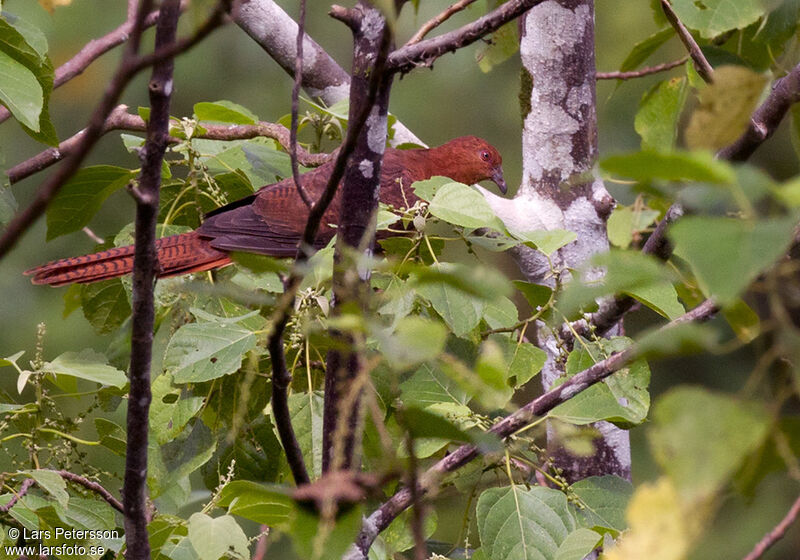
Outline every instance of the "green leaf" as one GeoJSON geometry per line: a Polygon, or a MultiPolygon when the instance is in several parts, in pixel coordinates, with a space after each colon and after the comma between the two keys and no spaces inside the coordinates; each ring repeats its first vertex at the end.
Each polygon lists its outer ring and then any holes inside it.
{"type": "Polygon", "coordinates": [[[235,103],[225,100],[213,102],[202,102],[194,104],[194,113],[199,121],[206,121],[237,124],[252,125],[258,123],[258,117],[253,113],[244,107],[235,103]]]}
{"type": "Polygon", "coordinates": [[[602,539],[601,535],[591,530],[583,528],[579,528],[569,534],[559,547],[555,556],[555,560],[581,560],[596,548],[601,543],[602,539]]]}
{"type": "Polygon", "coordinates": [[[796,218],[791,216],[760,221],[752,221],[723,217],[708,217],[690,216],[682,219],[670,229],[669,235],[676,244],[675,253],[690,263],[706,295],[711,296],[721,305],[732,303],[743,290],[765,269],[772,265],[786,250],[792,239],[796,218]]]}
{"type": "Polygon", "coordinates": [[[511,282],[522,294],[534,310],[535,310],[543,306],[549,302],[553,291],[550,287],[519,280],[515,280],[511,282]]]}
{"type": "Polygon", "coordinates": [[[432,360],[443,351],[447,333],[445,327],[439,322],[416,316],[411,316],[400,319],[394,332],[390,332],[384,329],[374,333],[380,344],[380,349],[386,358],[389,365],[398,370],[404,370],[425,361],[432,360]]]}
{"type": "Polygon", "coordinates": [[[200,409],[204,402],[204,398],[199,396],[181,398],[181,389],[172,386],[172,377],[168,374],[161,374],[153,380],[151,388],[152,394],[152,401],[150,409],[149,420],[151,432],[159,444],[163,445],[173,440],[179,435],[190,420],[200,409]]]}
{"type": "Polygon", "coordinates": [[[558,550],[569,534],[576,529],[576,524],[567,507],[566,495],[558,491],[542,487],[532,487],[528,489],[514,485],[506,488],[492,488],[484,491],[479,498],[476,509],[477,524],[483,551],[487,558],[494,560],[555,560],[558,550]]]}
{"type": "Polygon", "coordinates": [[[633,492],[633,486],[628,480],[612,475],[587,477],[572,484],[571,489],[579,499],[583,508],[578,511],[583,518],[585,526],[601,532],[612,531],[612,536],[616,536],[627,527],[625,512],[633,492]]]}
{"type": "Polygon", "coordinates": [[[411,186],[416,196],[425,201],[431,201],[440,188],[448,184],[453,183],[453,180],[447,177],[441,176],[434,176],[429,179],[413,182],[411,186]]]}
{"type": "Polygon", "coordinates": [[[106,334],[116,331],[127,319],[131,313],[131,308],[126,290],[122,282],[119,278],[107,280],[80,286],[80,304],[85,317],[98,334],[106,334]]]}
{"type": "Polygon", "coordinates": [[[647,208],[642,209],[632,206],[624,206],[618,205],[613,211],[607,222],[607,228],[609,240],[612,245],[622,248],[628,248],[632,241],[635,233],[638,233],[650,226],[659,215],[658,210],[651,210],[647,208]]]}
{"type": "Polygon", "coordinates": [[[735,173],[729,164],[715,159],[710,152],[690,152],[678,151],[663,153],[641,151],[610,156],[601,161],[601,167],[607,172],[641,181],[661,180],[670,181],[699,181],[720,184],[729,184],[735,182],[735,173]]]}
{"type": "Polygon", "coordinates": [[[642,139],[641,150],[668,151],[673,149],[676,141],[678,121],[687,96],[687,83],[686,78],[674,78],[657,83],[647,92],[640,103],[634,122],[635,129],[642,139]]]}
{"type": "Polygon", "coordinates": [[[685,134],[687,146],[691,149],[717,150],[730,144],[742,134],[750,123],[751,115],[767,82],[766,76],[739,65],[726,65],[715,69],[713,82],[698,92],[699,103],[691,115],[685,134]]]}
{"type": "Polygon", "coordinates": [[[620,67],[620,71],[625,72],[633,70],[637,68],[659,48],[676,34],[671,27],[659,31],[647,38],[635,44],[632,50],[627,56],[620,67]]]}
{"type": "Polygon", "coordinates": [[[766,14],[765,4],[764,0],[737,0],[733,3],[729,0],[672,0],[671,4],[678,17],[688,28],[696,30],[705,38],[711,38],[730,30],[743,28],[753,23],[766,14]]]}
{"type": "Polygon", "coordinates": [[[440,403],[451,403],[457,405],[466,405],[470,399],[460,385],[439,368],[429,364],[423,364],[411,377],[400,384],[401,400],[408,405],[415,405],[423,407],[440,403]]]}
{"type": "Polygon", "coordinates": [[[40,470],[23,471],[20,473],[29,475],[34,479],[41,488],[54,497],[61,507],[68,508],[69,497],[64,479],[59,474],[54,471],[38,469],[40,470]]]}
{"type": "Polygon", "coordinates": [[[295,429],[297,440],[312,478],[318,478],[322,472],[322,433],[323,399],[320,393],[315,392],[311,394],[295,393],[289,396],[288,402],[292,423],[295,429]]]}
{"type": "Polygon", "coordinates": [[[653,427],[647,432],[654,457],[679,491],[691,499],[711,496],[723,486],[736,471],[746,457],[762,444],[768,433],[771,421],[769,413],[762,404],[740,400],[728,395],[716,393],[697,387],[678,387],[671,390],[659,399],[653,410],[653,427]]]}
{"type": "Polygon", "coordinates": [[[123,168],[104,165],[82,168],[61,188],[47,209],[47,241],[62,235],[79,230],[88,224],[110,194],[123,187],[135,176],[132,171],[123,168]]]}
{"type": "Polygon", "coordinates": [[[119,456],[124,457],[126,453],[126,445],[127,437],[125,431],[117,424],[104,418],[99,417],[94,419],[95,428],[97,432],[100,441],[102,445],[114,453],[119,456]]]}
{"type": "Polygon", "coordinates": [[[490,301],[510,294],[510,288],[506,277],[497,271],[481,265],[469,265],[457,263],[435,263],[429,266],[406,267],[409,272],[413,272],[412,281],[412,286],[416,288],[420,286],[443,284],[473,296],[490,301]]]}
{"type": "Polygon", "coordinates": [[[488,73],[492,68],[508,59],[516,53],[519,49],[519,42],[518,23],[513,21],[502,26],[491,34],[489,42],[476,53],[476,59],[480,68],[484,73],[488,73]]]}
{"type": "MultiPolygon", "coordinates": [[[[556,407],[550,412],[550,416],[577,425],[584,425],[601,420],[605,420],[625,426],[640,424],[646,419],[650,404],[650,396],[647,389],[650,379],[650,369],[645,360],[640,359],[619,370],[601,382],[596,384],[577,394],[566,402],[556,407]]],[[[622,351],[632,343],[629,339],[619,337],[601,341],[602,349],[595,344],[587,343],[578,347],[569,354],[566,366],[566,378],[557,380],[556,385],[561,383],[573,375],[590,367],[611,353],[622,351]]]]}
{"type": "Polygon", "coordinates": [[[228,515],[212,518],[204,513],[193,513],[189,519],[188,530],[188,537],[195,551],[202,560],[216,560],[231,553],[240,558],[249,558],[248,539],[246,535],[234,518],[228,515]]]}
{"type": "Polygon", "coordinates": [[[304,509],[298,509],[292,524],[290,535],[299,558],[310,560],[341,560],[345,553],[355,540],[362,524],[362,507],[356,506],[344,512],[334,519],[324,519],[304,509]]]}
{"type": "Polygon", "coordinates": [[[488,432],[483,432],[479,430],[467,431],[458,426],[449,419],[428,409],[424,409],[416,407],[406,407],[399,422],[409,431],[414,438],[434,438],[454,442],[470,443],[477,446],[482,453],[499,451],[503,448],[500,439],[488,432]]]}
{"type": "MultiPolygon", "coordinates": [[[[412,513],[410,509],[397,516],[381,535],[385,542],[388,550],[392,552],[402,552],[411,549],[414,545],[414,540],[410,526],[412,513]]],[[[429,539],[433,534],[437,526],[438,520],[436,510],[432,510],[425,515],[423,533],[424,539],[429,539]]]]}
{"type": "Polygon", "coordinates": [[[540,372],[546,361],[547,357],[546,353],[532,344],[527,342],[516,342],[507,338],[503,350],[506,356],[506,360],[509,364],[508,373],[508,379],[514,379],[514,386],[519,387],[523,385],[540,372]]]}
{"type": "Polygon", "coordinates": [[[654,328],[643,333],[637,341],[636,349],[637,355],[649,359],[667,356],[674,356],[714,349],[717,345],[717,333],[708,325],[702,325],[694,323],[682,323],[666,329],[660,328],[654,328]]]}
{"type": "Polygon", "coordinates": [[[46,362],[43,367],[43,371],[60,375],[65,375],[87,380],[114,387],[121,388],[127,384],[127,378],[125,373],[107,364],[107,357],[90,349],[85,349],[79,353],[73,352],[67,352],[60,355],[51,362],[46,362]]]}
{"type": "Polygon", "coordinates": [[[48,42],[45,34],[37,27],[26,20],[11,14],[7,12],[3,12],[3,18],[19,32],[24,38],[27,43],[38,55],[41,61],[46,57],[48,50],[48,42]]]}
{"type": "Polygon", "coordinates": [[[487,303],[484,312],[484,319],[491,329],[506,328],[513,326],[519,322],[519,316],[515,303],[506,297],[502,297],[495,301],[487,303]]]}
{"type": "Polygon", "coordinates": [[[44,98],[44,92],[35,75],[25,66],[4,52],[0,49],[0,102],[7,107],[12,114],[19,122],[35,131],[39,131],[39,119],[43,108],[44,98]]]}
{"type": "Polygon", "coordinates": [[[239,480],[230,482],[223,487],[219,497],[219,506],[228,508],[228,512],[262,524],[281,529],[288,527],[295,504],[284,488],[276,486],[264,485],[249,481],[239,480]]]}
{"type": "Polygon", "coordinates": [[[552,255],[554,252],[577,239],[577,233],[566,230],[555,229],[551,230],[541,230],[526,232],[512,232],[512,235],[518,239],[531,244],[539,251],[548,256],[552,255]]]}
{"type": "Polygon", "coordinates": [[[210,323],[193,323],[182,326],[171,339],[167,347],[164,364],[166,371],[172,374],[175,383],[203,382],[236,372],[241,366],[243,356],[255,347],[256,339],[253,332],[236,324],[210,323]]]}
{"type": "Polygon", "coordinates": [[[442,318],[456,335],[462,337],[469,333],[480,322],[485,304],[483,300],[471,296],[444,283],[437,284],[426,284],[417,287],[417,292],[431,303],[434,309],[442,318]]]}
{"type": "Polygon", "coordinates": [[[452,182],[439,188],[430,203],[429,210],[431,214],[451,224],[472,229],[491,227],[502,230],[502,226],[483,196],[475,189],[462,183],[452,182]]]}

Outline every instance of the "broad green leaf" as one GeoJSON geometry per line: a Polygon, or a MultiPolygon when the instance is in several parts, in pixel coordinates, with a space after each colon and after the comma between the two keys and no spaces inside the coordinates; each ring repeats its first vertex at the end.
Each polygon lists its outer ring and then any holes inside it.
{"type": "Polygon", "coordinates": [[[0,102],[7,107],[14,117],[22,124],[35,131],[39,130],[39,119],[44,105],[44,91],[32,71],[0,49],[0,102]]]}
{"type": "Polygon", "coordinates": [[[277,151],[274,141],[258,138],[251,140],[223,144],[227,148],[204,161],[212,174],[241,171],[252,185],[257,187],[276,182],[280,178],[291,176],[291,166],[288,154],[277,151]]]}
{"type": "Polygon", "coordinates": [[[69,497],[64,479],[55,471],[39,469],[38,470],[24,471],[20,474],[26,474],[32,477],[41,488],[56,499],[60,506],[64,508],[68,507],[69,497]]]}
{"type": "Polygon", "coordinates": [[[430,203],[429,210],[431,214],[451,224],[471,229],[490,227],[502,230],[499,220],[494,213],[482,195],[472,187],[460,183],[452,182],[439,188],[430,203]]]}
{"type": "Polygon", "coordinates": [[[640,209],[633,206],[617,206],[613,211],[607,222],[607,228],[609,240],[612,245],[622,248],[628,248],[632,241],[634,234],[639,232],[650,226],[659,215],[658,210],[652,210],[648,208],[640,209]]]}
{"type": "Polygon", "coordinates": [[[362,507],[357,505],[339,514],[335,519],[324,519],[304,509],[298,509],[292,523],[290,534],[298,557],[304,560],[341,560],[348,549],[355,540],[362,524],[362,507]]]}
{"type": "Polygon", "coordinates": [[[469,295],[444,283],[422,285],[417,287],[417,292],[429,301],[435,310],[444,320],[456,336],[464,337],[480,322],[485,304],[484,300],[469,295]]]}
{"type": "Polygon", "coordinates": [[[641,150],[668,151],[673,149],[676,141],[678,121],[686,99],[687,85],[685,78],[673,78],[658,83],[647,92],[640,103],[634,122],[634,126],[636,131],[642,139],[641,150]]]}
{"type": "Polygon", "coordinates": [[[294,502],[285,489],[280,487],[258,484],[254,482],[243,480],[236,480],[225,485],[220,493],[219,502],[220,507],[227,507],[230,514],[237,515],[256,522],[277,528],[286,528],[290,521],[292,513],[295,508],[294,502]]]}
{"type": "Polygon", "coordinates": [[[322,433],[323,399],[320,393],[315,392],[311,394],[301,393],[295,393],[289,396],[288,403],[292,422],[298,442],[311,476],[317,478],[322,474],[322,433]]]}
{"type": "Polygon", "coordinates": [[[519,280],[514,280],[512,283],[522,294],[534,310],[535,310],[549,302],[553,291],[550,287],[519,280]]]}
{"type": "Polygon", "coordinates": [[[413,288],[425,285],[445,285],[456,289],[472,296],[491,301],[503,296],[510,294],[510,287],[507,279],[500,273],[488,267],[479,265],[469,265],[458,263],[435,263],[430,266],[418,266],[407,269],[414,274],[411,277],[413,288]]]}
{"type": "Polygon", "coordinates": [[[123,168],[104,165],[82,168],[61,188],[47,209],[47,239],[50,240],[62,235],[76,231],[87,225],[110,194],[123,187],[135,176],[132,171],[123,168]]]}
{"type": "Polygon", "coordinates": [[[539,251],[548,256],[552,255],[554,252],[577,239],[577,234],[572,231],[557,229],[551,230],[541,230],[526,232],[512,232],[513,236],[521,240],[527,244],[530,243],[539,251]]]}
{"type": "Polygon", "coordinates": [[[386,358],[389,365],[398,370],[407,369],[417,364],[433,359],[443,351],[447,333],[445,327],[439,322],[415,316],[401,318],[394,332],[384,330],[374,333],[380,343],[380,349],[386,358]]]}
{"type": "Polygon", "coordinates": [[[189,519],[188,528],[188,537],[195,551],[202,560],[217,560],[221,557],[232,553],[234,557],[249,558],[248,539],[246,535],[234,518],[228,515],[213,518],[203,513],[193,513],[189,519]]]}
{"type": "Polygon", "coordinates": [[[258,117],[253,113],[244,107],[235,103],[225,100],[213,102],[202,102],[194,104],[194,113],[199,121],[207,121],[237,124],[251,125],[258,123],[258,117]]]}
{"type": "Polygon", "coordinates": [[[102,445],[120,457],[124,457],[126,452],[126,445],[127,437],[125,431],[117,424],[104,418],[99,417],[94,419],[95,428],[97,432],[100,441],[102,445]]]}
{"type": "Polygon", "coordinates": [[[572,484],[571,488],[580,501],[582,508],[578,510],[585,526],[601,532],[610,530],[614,537],[628,526],[625,520],[625,510],[633,492],[633,486],[628,480],[612,475],[587,477],[572,484]]]}
{"type": "Polygon", "coordinates": [[[690,216],[682,219],[670,229],[669,235],[676,244],[675,253],[690,263],[704,291],[723,306],[731,302],[765,269],[774,263],[785,251],[791,241],[796,221],[792,216],[760,221],[749,221],[735,218],[690,216]]]}
{"type": "Polygon", "coordinates": [[[513,326],[519,322],[519,316],[515,303],[506,297],[501,297],[496,301],[488,302],[484,310],[484,319],[491,329],[506,328],[513,326]]]}
{"type": "Polygon", "coordinates": [[[684,386],[672,389],[658,400],[653,410],[653,426],[648,432],[648,437],[654,457],[680,493],[690,498],[710,497],[725,485],[747,456],[761,445],[768,433],[771,421],[766,407],[760,403],[743,401],[728,395],[713,392],[697,387],[684,386]]]}
{"type": "Polygon", "coordinates": [[[737,0],[733,2],[729,0],[671,0],[672,7],[679,18],[688,28],[696,30],[705,38],[711,38],[730,30],[741,29],[753,23],[767,13],[764,0],[737,0]]]}
{"type": "Polygon", "coordinates": [[[529,342],[518,341],[505,337],[496,337],[494,336],[489,339],[499,344],[503,352],[505,360],[508,365],[507,379],[512,380],[515,387],[519,387],[523,385],[540,372],[546,361],[547,357],[546,353],[529,342]]]}
{"type": "Polygon", "coordinates": [[[716,347],[718,337],[716,331],[708,325],[704,325],[693,323],[682,323],[666,329],[660,328],[653,328],[641,334],[636,345],[637,355],[642,357],[651,358],[680,355],[712,349],[716,347]]]}
{"type": "Polygon", "coordinates": [[[602,535],[585,528],[578,528],[567,536],[558,549],[555,556],[555,560],[581,560],[596,548],[602,542],[602,535]]]}
{"type": "Polygon", "coordinates": [[[117,526],[115,522],[115,510],[106,502],[100,499],[86,498],[78,496],[70,497],[68,506],[63,512],[62,517],[69,522],[69,525],[77,528],[96,531],[109,531],[114,530],[117,526]]]}
{"type": "Polygon", "coordinates": [[[625,72],[633,70],[637,68],[659,48],[671,38],[675,35],[675,31],[670,27],[659,31],[647,38],[635,44],[632,50],[627,56],[620,67],[620,71],[625,72]]]}
{"type": "Polygon", "coordinates": [[[722,310],[722,313],[729,325],[736,335],[739,340],[745,344],[752,342],[761,333],[760,320],[758,314],[743,300],[739,298],[722,310]]]}
{"type": "Polygon", "coordinates": [[[477,446],[483,453],[502,450],[502,445],[499,439],[491,433],[478,430],[466,431],[448,418],[428,409],[413,407],[406,407],[403,411],[402,417],[399,421],[411,434],[415,438],[431,438],[440,439],[450,442],[470,443],[477,446]]]}
{"type": "Polygon", "coordinates": [[[503,62],[515,54],[519,49],[519,42],[518,23],[513,21],[504,25],[492,33],[489,38],[489,42],[476,53],[476,59],[480,68],[484,73],[488,73],[495,66],[503,62]]]}
{"type": "MultiPolygon", "coordinates": [[[[647,390],[650,378],[650,370],[646,362],[640,359],[619,370],[601,382],[586,389],[552,410],[550,416],[577,425],[583,425],[602,420],[606,420],[626,426],[638,424],[646,419],[650,404],[650,396],[647,390]]],[[[622,351],[630,345],[630,340],[620,337],[609,340],[602,340],[602,350],[595,344],[578,345],[568,356],[566,367],[566,379],[590,367],[612,352],[622,351]]],[[[564,381],[558,380],[557,385],[564,381]]]]}
{"type": "Polygon", "coordinates": [[[244,355],[256,346],[256,338],[252,331],[235,324],[210,323],[193,323],[185,325],[178,330],[168,344],[164,364],[166,371],[172,374],[175,383],[202,382],[236,372],[240,368],[244,355]]]}
{"type": "Polygon", "coordinates": [[[448,184],[453,183],[453,180],[447,177],[441,176],[434,176],[429,179],[413,182],[411,186],[416,196],[423,200],[430,202],[441,187],[448,184]]]}
{"type": "Polygon", "coordinates": [[[538,486],[529,488],[514,485],[506,488],[492,488],[484,491],[478,499],[476,510],[478,529],[483,550],[487,558],[494,560],[555,560],[559,548],[569,534],[575,530],[576,524],[568,509],[565,495],[558,491],[538,486]]]}
{"type": "Polygon", "coordinates": [[[450,403],[458,405],[466,405],[470,399],[460,385],[440,369],[430,364],[424,364],[408,379],[400,383],[401,400],[408,405],[413,405],[424,407],[440,403],[450,403]]]}
{"type": "Polygon", "coordinates": [[[714,81],[698,92],[699,104],[694,110],[690,118],[685,134],[687,146],[691,149],[717,150],[730,144],[742,134],[749,124],[751,115],[767,82],[766,76],[739,65],[728,65],[717,68],[714,73],[714,81]]]}
{"type": "Polygon", "coordinates": [[[149,420],[151,432],[159,444],[165,444],[175,439],[181,432],[189,421],[200,409],[204,402],[204,398],[200,396],[181,398],[182,389],[172,386],[172,377],[168,374],[161,374],[153,380],[151,388],[153,398],[150,409],[149,420]]]}
{"type": "Polygon", "coordinates": [[[607,172],[641,181],[661,180],[670,181],[699,181],[720,184],[728,184],[735,181],[735,174],[731,166],[724,162],[715,159],[710,152],[694,152],[676,151],[664,153],[641,151],[609,156],[601,161],[601,167],[607,172]]]}
{"type": "MultiPolygon", "coordinates": [[[[389,551],[396,552],[402,552],[411,549],[414,545],[414,541],[410,525],[411,510],[406,510],[394,519],[390,525],[381,534],[389,551]]],[[[432,509],[431,511],[427,513],[424,520],[423,535],[426,539],[430,538],[433,534],[437,526],[438,518],[436,511],[432,509]]]]}
{"type": "Polygon", "coordinates": [[[67,352],[60,355],[51,362],[46,362],[43,367],[43,371],[60,375],[65,375],[87,380],[114,387],[121,388],[127,384],[127,378],[125,373],[107,364],[107,357],[90,349],[85,349],[79,353],[73,352],[67,352]]]}
{"type": "Polygon", "coordinates": [[[24,38],[27,43],[39,56],[41,61],[46,57],[48,50],[48,44],[46,36],[40,29],[28,21],[4,11],[3,18],[19,32],[24,38]]]}
{"type": "Polygon", "coordinates": [[[83,314],[98,334],[107,334],[117,330],[127,319],[131,313],[131,308],[126,290],[122,282],[119,278],[107,280],[80,286],[80,303],[83,314]]]}

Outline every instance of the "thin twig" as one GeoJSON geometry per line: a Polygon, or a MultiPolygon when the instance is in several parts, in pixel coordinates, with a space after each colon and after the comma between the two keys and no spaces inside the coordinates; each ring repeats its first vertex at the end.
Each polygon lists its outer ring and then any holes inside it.
{"type": "Polygon", "coordinates": [[[650,67],[646,67],[639,70],[624,72],[619,71],[603,72],[596,72],[596,80],[612,80],[610,79],[622,80],[635,79],[658,73],[665,72],[682,65],[689,59],[689,54],[682,58],[650,67]]]}
{"type": "Polygon", "coordinates": [[[669,0],[661,0],[662,9],[668,20],[677,33],[680,39],[684,44],[688,51],[690,56],[694,63],[696,71],[707,84],[713,82],[713,68],[708,61],[697,43],[689,31],[680,20],[672,8],[669,0]]]}
{"type": "Polygon", "coordinates": [[[25,496],[31,487],[35,484],[35,479],[29,478],[22,482],[20,488],[11,498],[8,503],[0,506],[0,513],[5,513],[9,511],[21,498],[25,496]]]}
{"type": "MultiPolygon", "coordinates": [[[[601,361],[569,378],[568,380],[538,397],[492,426],[489,432],[503,439],[507,438],[543,416],[559,405],[565,402],[624,367],[638,355],[637,346],[632,346],[601,361]]],[[[365,558],[370,547],[376,536],[382,531],[401,513],[412,504],[411,488],[403,487],[385,502],[366,519],[356,542],[358,548],[365,558]]],[[[419,492],[423,495],[435,486],[443,475],[455,471],[479,456],[480,452],[474,445],[462,445],[432,466],[420,477],[419,492]]],[[[662,327],[661,332],[683,323],[707,320],[719,310],[712,300],[707,300],[695,308],[662,327]]]]}
{"type": "Polygon", "coordinates": [[[306,0],[301,0],[298,24],[294,81],[293,85],[291,103],[290,144],[290,157],[293,180],[298,193],[306,206],[311,209],[313,203],[303,187],[298,167],[297,150],[298,118],[298,109],[299,91],[302,83],[303,51],[304,32],[306,12],[306,0]]]}
{"type": "MultiPolygon", "coordinates": [[[[45,180],[32,203],[26,208],[15,216],[0,239],[0,260],[10,251],[19,239],[45,210],[47,206],[63,185],[79,168],[88,154],[103,134],[105,120],[114,108],[123,90],[138,71],[163,59],[172,57],[190,48],[224,22],[224,16],[231,0],[221,0],[210,17],[190,38],[175,43],[150,55],[136,56],[143,27],[143,20],[147,12],[142,12],[136,22],[130,36],[125,53],[100,102],[93,113],[90,122],[72,154],[67,158],[62,166],[45,180]]],[[[151,0],[142,0],[142,5],[152,6],[151,0]]]]}
{"type": "Polygon", "coordinates": [[[518,17],[531,8],[543,2],[545,0],[510,0],[484,16],[458,29],[433,38],[424,40],[412,45],[405,46],[393,52],[389,57],[387,68],[390,72],[396,72],[405,73],[418,66],[430,66],[438,57],[473,43],[518,17]]]}
{"type": "MultiPolygon", "coordinates": [[[[155,279],[160,269],[156,246],[156,227],[158,215],[162,165],[167,143],[170,104],[173,87],[174,60],[171,56],[156,61],[148,86],[150,107],[147,136],[142,152],[142,166],[139,178],[135,224],[131,326],[131,352],[129,372],[130,387],[127,408],[125,470],[123,492],[126,560],[150,560],[150,546],[148,537],[147,478],[149,409],[152,398],[151,387],[151,367],[155,317],[154,298],[155,279]]],[[[180,14],[178,0],[162,0],[155,40],[155,52],[165,51],[176,44],[177,27],[180,14]]]]}
{"type": "Polygon", "coordinates": [[[461,0],[453,4],[433,18],[424,23],[420,28],[405,44],[404,48],[420,42],[428,33],[443,23],[456,13],[460,12],[476,0],[461,0]]]}
{"type": "Polygon", "coordinates": [[[783,538],[788,529],[797,519],[800,514],[800,496],[795,501],[786,515],[780,522],[759,541],[753,549],[743,560],[757,560],[761,558],[767,550],[773,546],[777,541],[783,538]]]}
{"type": "MultiPolygon", "coordinates": [[[[253,125],[223,125],[203,124],[204,132],[196,132],[192,138],[197,138],[229,141],[262,137],[274,139],[288,152],[290,143],[290,134],[288,129],[278,123],[260,122],[253,125]]],[[[16,183],[66,158],[76,150],[86,132],[85,128],[61,143],[57,148],[49,148],[14,166],[6,171],[10,184],[16,183]]],[[[102,134],[117,130],[146,132],[147,124],[140,116],[127,113],[127,105],[117,105],[105,120],[102,134]]],[[[319,153],[311,153],[298,145],[297,160],[306,167],[316,167],[332,159],[333,154],[319,153]]],[[[169,144],[177,144],[186,141],[180,138],[170,136],[167,140],[169,144]]]]}
{"type": "Polygon", "coordinates": [[[54,471],[64,479],[80,485],[89,490],[97,494],[115,509],[121,513],[124,512],[123,504],[106,489],[102,485],[83,476],[64,470],[57,470],[59,471],[54,471]]]}

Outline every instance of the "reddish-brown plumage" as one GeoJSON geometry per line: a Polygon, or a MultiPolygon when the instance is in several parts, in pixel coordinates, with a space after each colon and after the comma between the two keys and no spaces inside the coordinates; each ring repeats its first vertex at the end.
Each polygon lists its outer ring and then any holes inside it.
{"type": "MultiPolygon", "coordinates": [[[[158,239],[159,277],[163,277],[214,269],[230,263],[229,251],[244,251],[280,257],[294,255],[309,213],[292,180],[288,179],[265,186],[251,196],[216,210],[208,215],[202,225],[194,232],[158,239]]],[[[380,197],[382,202],[398,207],[410,207],[418,200],[410,186],[413,182],[440,175],[468,184],[488,179],[494,181],[504,194],[506,190],[501,167],[502,160],[497,150],[485,141],[472,135],[455,139],[437,148],[414,150],[387,149],[382,162],[380,197]]],[[[133,245],[79,257],[62,259],[26,271],[34,283],[58,286],[73,283],[88,283],[124,275],[132,271],[133,245]]],[[[303,187],[313,200],[317,200],[325,188],[333,166],[331,161],[302,176],[303,187]]],[[[318,245],[324,245],[333,237],[341,208],[341,195],[337,193],[323,218],[317,239],[318,245]]]]}

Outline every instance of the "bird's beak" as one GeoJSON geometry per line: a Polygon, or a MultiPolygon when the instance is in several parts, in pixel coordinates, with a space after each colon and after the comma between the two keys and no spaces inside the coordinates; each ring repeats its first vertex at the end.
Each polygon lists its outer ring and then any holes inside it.
{"type": "Polygon", "coordinates": [[[504,179],[503,174],[502,167],[498,165],[499,166],[494,167],[491,174],[490,179],[497,185],[502,194],[507,194],[507,185],[504,179]]]}

